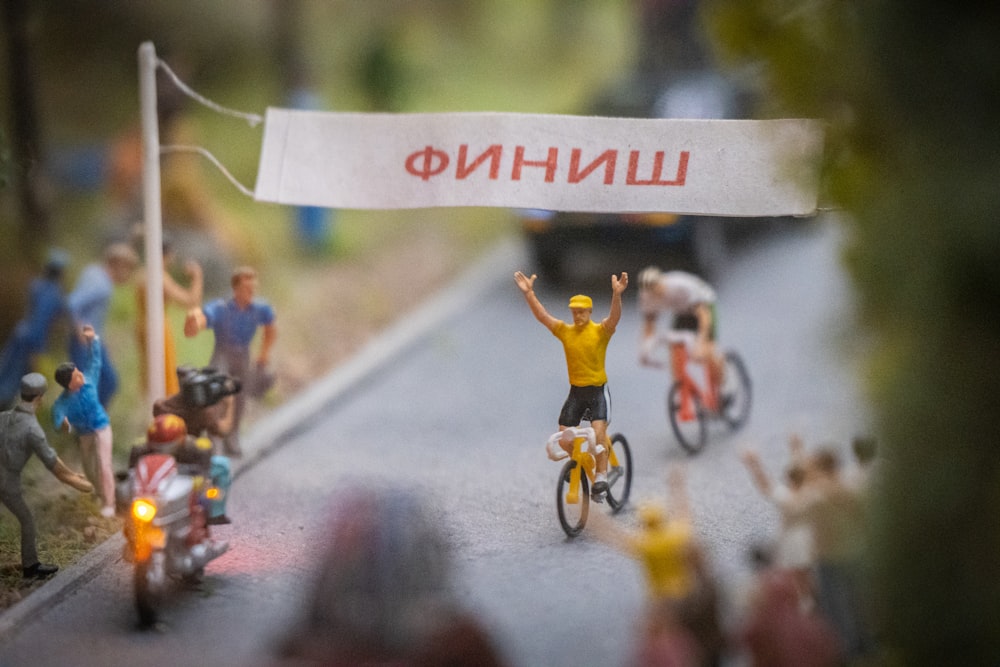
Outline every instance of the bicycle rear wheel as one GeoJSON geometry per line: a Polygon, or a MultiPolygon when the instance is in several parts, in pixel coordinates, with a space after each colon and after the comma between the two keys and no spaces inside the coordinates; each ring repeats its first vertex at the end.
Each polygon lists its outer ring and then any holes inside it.
{"type": "Polygon", "coordinates": [[[612,465],[609,461],[608,480],[609,488],[607,494],[607,499],[613,513],[618,513],[628,500],[632,482],[632,459],[630,450],[627,440],[623,434],[617,433],[611,437],[611,447],[616,459],[616,465],[612,465]]]}
{"type": "Polygon", "coordinates": [[[571,472],[577,465],[576,461],[570,460],[562,468],[557,485],[556,499],[559,521],[568,537],[576,537],[581,533],[586,523],[589,511],[590,496],[588,479],[584,471],[580,471],[580,481],[579,496],[576,503],[570,503],[566,502],[566,496],[570,489],[571,472]]]}
{"type": "Polygon", "coordinates": [[[734,430],[743,426],[748,419],[752,401],[752,391],[750,378],[744,362],[736,352],[730,351],[725,354],[725,378],[722,389],[719,393],[721,405],[721,415],[730,428],[734,430]]]}
{"type": "Polygon", "coordinates": [[[688,396],[690,403],[687,410],[683,410],[682,393],[684,389],[682,383],[678,381],[671,386],[667,398],[667,411],[670,424],[679,443],[688,453],[693,454],[697,453],[703,449],[707,440],[707,418],[706,411],[699,397],[692,393],[688,396]]]}

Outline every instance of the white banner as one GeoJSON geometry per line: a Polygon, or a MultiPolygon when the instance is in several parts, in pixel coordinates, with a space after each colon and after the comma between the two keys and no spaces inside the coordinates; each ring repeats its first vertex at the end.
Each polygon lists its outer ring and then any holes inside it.
{"type": "Polygon", "coordinates": [[[636,119],[502,113],[446,113],[420,114],[336,113],[270,108],[267,113],[255,196],[259,201],[338,208],[387,209],[456,206],[483,206],[595,212],[658,212],[734,216],[807,215],[816,211],[818,165],[823,139],[821,124],[811,120],[712,120],[636,119]]]}

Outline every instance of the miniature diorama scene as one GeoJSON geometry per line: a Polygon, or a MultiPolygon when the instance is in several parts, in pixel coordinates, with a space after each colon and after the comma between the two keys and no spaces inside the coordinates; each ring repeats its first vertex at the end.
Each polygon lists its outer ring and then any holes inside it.
{"type": "Polygon", "coordinates": [[[976,5],[720,0],[551,0],[340,2],[305,0],[148,3],[6,0],[0,31],[0,389],[0,665],[386,665],[867,667],[877,665],[997,665],[1000,658],[1000,495],[994,419],[1000,276],[997,11],[976,5]]]}

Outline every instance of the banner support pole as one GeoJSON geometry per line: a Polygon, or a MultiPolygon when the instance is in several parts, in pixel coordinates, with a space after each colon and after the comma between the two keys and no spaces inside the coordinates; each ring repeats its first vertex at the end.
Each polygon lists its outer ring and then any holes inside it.
{"type": "Polygon", "coordinates": [[[161,200],[160,152],[157,109],[156,76],[157,60],[154,45],[150,42],[143,42],[138,49],[139,81],[143,160],[144,249],[146,270],[146,353],[147,385],[146,392],[147,414],[152,415],[152,402],[164,396],[166,384],[164,365],[164,311],[161,200]]]}

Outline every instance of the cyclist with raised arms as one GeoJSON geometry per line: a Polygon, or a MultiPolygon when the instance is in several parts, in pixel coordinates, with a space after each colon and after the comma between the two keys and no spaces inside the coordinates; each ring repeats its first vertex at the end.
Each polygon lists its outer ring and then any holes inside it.
{"type": "MultiPolygon", "coordinates": [[[[639,272],[639,306],[643,319],[640,346],[640,364],[652,366],[661,366],[654,353],[660,342],[656,325],[659,314],[668,312],[674,315],[669,332],[694,332],[694,342],[690,350],[691,357],[698,363],[707,364],[715,386],[721,386],[724,372],[724,360],[716,346],[717,320],[716,293],[711,286],[696,275],[678,270],[665,272],[656,267],[650,266],[639,272]]],[[[680,378],[678,371],[674,368],[674,379],[680,378]]]]}
{"type": "Polygon", "coordinates": [[[559,430],[577,426],[588,412],[597,443],[605,447],[596,455],[596,473],[591,495],[594,500],[602,502],[607,491],[608,450],[612,447],[607,434],[608,410],[605,388],[607,377],[605,370],[606,349],[621,317],[622,305],[621,296],[628,284],[628,274],[623,272],[620,276],[611,275],[612,297],[609,315],[599,323],[591,321],[593,299],[584,295],[573,296],[568,303],[572,316],[572,323],[566,323],[549,314],[535,295],[533,286],[537,276],[527,276],[519,270],[515,275],[515,281],[535,317],[563,343],[570,384],[570,391],[559,415],[559,430]]]}

